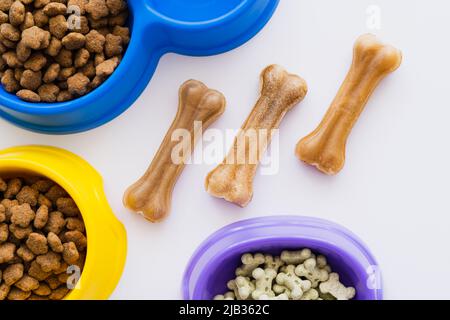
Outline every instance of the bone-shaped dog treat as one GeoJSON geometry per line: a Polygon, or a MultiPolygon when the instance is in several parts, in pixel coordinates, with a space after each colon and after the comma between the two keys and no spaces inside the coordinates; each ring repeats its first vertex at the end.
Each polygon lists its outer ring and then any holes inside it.
{"type": "Polygon", "coordinates": [[[281,67],[276,65],[271,65],[264,70],[261,75],[262,86],[260,97],[235,140],[234,145],[222,163],[207,176],[205,185],[207,192],[216,197],[222,198],[243,207],[247,205],[251,200],[253,192],[253,180],[259,163],[270,142],[273,131],[278,128],[286,113],[304,98],[307,92],[307,85],[303,79],[295,75],[290,74],[281,67]],[[266,138],[260,138],[262,132],[266,133],[266,138]]]}
{"type": "Polygon", "coordinates": [[[374,35],[369,34],[359,37],[355,44],[353,62],[349,72],[337,95],[319,126],[309,135],[297,143],[296,154],[299,159],[318,168],[322,172],[331,175],[337,174],[344,167],[346,143],[351,130],[358,119],[371,95],[381,80],[400,66],[402,59],[402,53],[394,47],[381,43],[374,35]]]}
{"type": "Polygon", "coordinates": [[[206,128],[222,115],[225,109],[225,98],[220,92],[210,89],[200,82],[195,80],[189,80],[182,85],[179,91],[179,105],[177,114],[158,151],[150,166],[142,178],[127,189],[123,201],[126,207],[141,214],[147,219],[155,223],[166,217],[170,209],[173,188],[195,144],[195,139],[199,135],[198,128],[195,123],[201,123],[204,130],[206,128]],[[172,139],[179,129],[189,134],[189,139],[184,139],[180,142],[172,139]],[[181,159],[173,159],[174,154],[181,159]]]}

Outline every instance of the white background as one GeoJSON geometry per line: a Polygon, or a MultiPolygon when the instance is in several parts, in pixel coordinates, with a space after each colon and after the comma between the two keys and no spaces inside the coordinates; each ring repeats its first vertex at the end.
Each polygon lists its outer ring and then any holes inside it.
{"type": "Polygon", "coordinates": [[[104,178],[106,191],[113,209],[128,231],[129,248],[127,266],[112,299],[179,299],[183,271],[193,251],[210,234],[226,224],[246,218],[277,214],[309,215],[332,220],[349,228],[364,240],[377,258],[384,276],[385,297],[389,299],[412,298],[450,298],[450,278],[445,273],[450,263],[449,233],[450,213],[448,186],[450,175],[449,126],[450,110],[448,103],[450,59],[450,43],[447,38],[450,27],[450,2],[443,0],[339,0],[283,0],[269,25],[249,43],[229,53],[213,57],[195,58],[169,54],[163,57],[152,81],[138,101],[124,114],[107,125],[83,134],[64,136],[50,136],[31,133],[0,121],[1,147],[28,144],[42,144],[60,146],[81,155],[100,171],[104,178]],[[176,112],[178,86],[191,77],[225,93],[228,101],[226,113],[212,126],[223,130],[239,128],[253,106],[258,95],[258,75],[265,65],[277,63],[307,79],[310,90],[306,100],[295,108],[282,123],[280,138],[280,170],[276,176],[256,176],[254,187],[254,199],[248,207],[243,209],[211,197],[204,191],[204,178],[215,165],[191,165],[186,168],[175,189],[171,216],[163,223],[154,225],[124,209],[121,202],[123,191],[144,172],[157,149],[176,112]],[[300,163],[294,155],[295,143],[318,124],[342,82],[351,61],[353,41],[361,34],[368,32],[366,10],[371,4],[381,7],[381,29],[373,31],[386,41],[402,49],[405,58],[401,68],[382,83],[374,95],[356,126],[349,141],[345,168],[337,177],[327,177],[300,163]]]}

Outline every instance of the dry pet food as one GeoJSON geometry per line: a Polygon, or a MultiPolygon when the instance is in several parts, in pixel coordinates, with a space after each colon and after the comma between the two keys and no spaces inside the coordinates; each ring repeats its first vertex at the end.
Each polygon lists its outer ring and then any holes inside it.
{"type": "Polygon", "coordinates": [[[260,253],[254,255],[249,253],[245,254],[241,257],[242,266],[236,269],[236,278],[228,282],[227,286],[230,291],[222,295],[217,295],[213,300],[350,300],[354,298],[356,293],[354,288],[346,286],[340,282],[339,275],[333,272],[325,256],[314,254],[309,248],[296,251],[283,251],[280,256],[264,255],[260,253]]]}
{"type": "Polygon", "coordinates": [[[195,144],[194,138],[198,136],[198,132],[194,132],[196,128],[195,123],[201,123],[204,129],[208,127],[224,113],[226,101],[224,97],[220,92],[210,89],[201,82],[194,80],[189,80],[182,85],[179,91],[179,104],[177,114],[158,151],[150,166],[142,178],[127,189],[123,199],[125,206],[134,211],[139,213],[152,222],[158,222],[165,218],[170,210],[172,191],[177,180],[184,168],[185,164],[191,153],[195,144]],[[185,138],[180,141],[172,139],[179,129],[185,138]]]}
{"type": "Polygon", "coordinates": [[[278,65],[272,65],[263,70],[261,75],[262,87],[260,97],[236,138],[233,146],[223,162],[206,177],[206,191],[216,197],[222,198],[243,207],[251,201],[253,193],[253,181],[260,160],[270,142],[273,130],[277,129],[287,112],[304,99],[307,92],[307,84],[303,79],[288,72],[278,65]]]}
{"type": "Polygon", "coordinates": [[[8,3],[0,7],[0,72],[1,84],[6,91],[17,95],[20,99],[30,102],[45,102],[50,103],[68,101],[84,95],[101,85],[115,70],[119,64],[130,40],[130,31],[126,25],[128,12],[126,0],[0,0],[8,3]]]}
{"type": "Polygon", "coordinates": [[[335,99],[329,108],[324,118],[320,124],[311,134],[304,138],[297,144],[296,153],[298,158],[308,164],[315,166],[319,170],[330,175],[335,175],[343,168],[345,160],[345,152],[347,140],[354,126],[365,107],[371,95],[382,79],[394,71],[401,65],[402,55],[400,51],[392,46],[383,44],[373,35],[367,34],[360,37],[355,44],[353,62],[350,70],[335,99]]]}
{"type": "Polygon", "coordinates": [[[37,177],[23,177],[19,178],[0,179],[0,300],[48,300],[60,300],[74,287],[83,268],[86,254],[87,242],[84,223],[78,207],[66,191],[52,181],[37,177]]]}

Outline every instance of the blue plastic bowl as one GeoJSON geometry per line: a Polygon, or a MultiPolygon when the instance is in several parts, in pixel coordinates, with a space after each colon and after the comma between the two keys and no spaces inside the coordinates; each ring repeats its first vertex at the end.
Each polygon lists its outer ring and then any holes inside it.
{"type": "Polygon", "coordinates": [[[130,14],[131,40],[122,62],[110,78],[96,90],[75,100],[61,103],[32,103],[24,102],[0,87],[0,116],[21,127],[34,131],[55,134],[65,134],[85,131],[104,124],[124,112],[139,96],[145,88],[153,75],[160,57],[168,52],[197,56],[213,55],[231,50],[241,45],[258,33],[271,17],[280,0],[128,0],[130,14]]]}

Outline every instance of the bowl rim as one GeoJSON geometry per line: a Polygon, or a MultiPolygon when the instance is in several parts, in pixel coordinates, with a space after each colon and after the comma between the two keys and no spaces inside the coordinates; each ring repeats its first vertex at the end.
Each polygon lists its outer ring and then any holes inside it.
{"type": "Polygon", "coordinates": [[[195,27],[208,28],[216,27],[219,25],[224,24],[233,19],[244,11],[251,5],[255,2],[261,0],[240,0],[240,3],[227,12],[217,17],[199,21],[189,21],[173,18],[170,15],[162,13],[156,9],[149,3],[146,4],[147,8],[150,10],[151,14],[160,19],[173,26],[195,27]]]}

